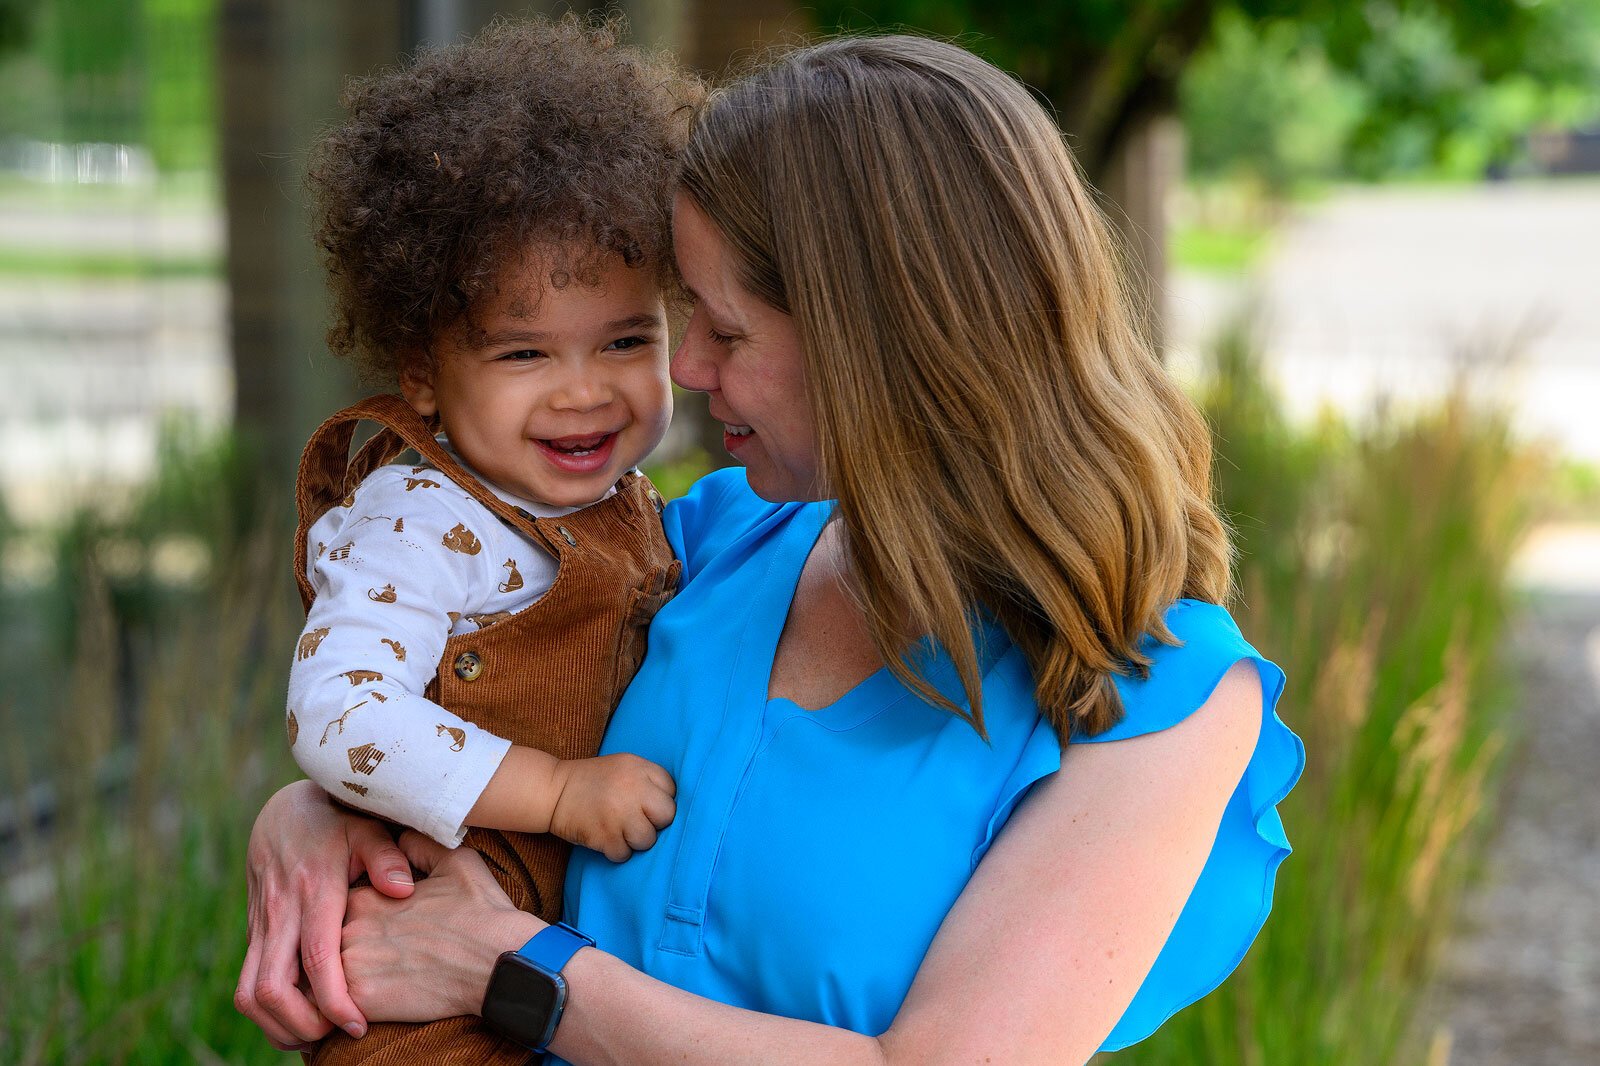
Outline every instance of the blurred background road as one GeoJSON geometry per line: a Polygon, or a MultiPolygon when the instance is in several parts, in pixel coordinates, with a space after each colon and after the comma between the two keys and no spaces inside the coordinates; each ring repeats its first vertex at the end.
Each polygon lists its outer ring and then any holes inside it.
{"type": "Polygon", "coordinates": [[[1170,290],[1170,320],[1184,366],[1195,371],[1218,330],[1241,315],[1256,331],[1266,373],[1296,418],[1312,418],[1325,406],[1347,416],[1366,417],[1385,404],[1417,410],[1461,383],[1511,410],[1519,433],[1547,441],[1571,457],[1600,460],[1600,181],[1492,183],[1471,186],[1346,188],[1298,208],[1271,241],[1256,275],[1248,279],[1179,272],[1170,290]]]}

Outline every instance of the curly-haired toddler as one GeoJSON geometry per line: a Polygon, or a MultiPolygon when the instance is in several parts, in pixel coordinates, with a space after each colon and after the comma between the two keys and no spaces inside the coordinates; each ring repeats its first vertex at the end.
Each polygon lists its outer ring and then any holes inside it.
{"type": "MultiPolygon", "coordinates": [[[[454,844],[477,847],[517,905],[556,921],[569,840],[619,861],[648,846],[674,815],[673,782],[662,768],[628,754],[594,757],[614,702],[640,662],[648,619],[672,593],[678,571],[660,525],[661,498],[634,467],[660,442],[669,421],[667,294],[674,292],[670,227],[671,182],[699,85],[666,63],[616,45],[616,25],[568,19],[497,24],[464,45],[423,54],[404,69],[355,82],[344,98],[350,116],[319,144],[309,179],[337,317],[329,343],[401,394],[375,396],[330,418],[308,443],[298,482],[297,576],[309,611],[291,672],[287,729],[298,764],[338,800],[454,844]],[[352,458],[352,429],[365,419],[381,430],[352,458]]],[[[528,1055],[465,1018],[421,1026],[374,1026],[364,1039],[330,1038],[314,1054],[316,1062],[522,1062],[528,1055]]]]}

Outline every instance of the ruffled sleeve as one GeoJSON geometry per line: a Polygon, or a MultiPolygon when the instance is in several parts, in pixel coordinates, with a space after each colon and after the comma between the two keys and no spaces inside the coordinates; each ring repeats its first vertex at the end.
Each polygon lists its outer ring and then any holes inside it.
{"type": "Polygon", "coordinates": [[[1276,808],[1298,779],[1305,763],[1302,741],[1283,724],[1275,709],[1284,684],[1284,673],[1247,643],[1224,608],[1188,599],[1175,604],[1166,615],[1167,626],[1183,644],[1176,648],[1148,639],[1143,649],[1153,661],[1147,679],[1117,679],[1125,716],[1115,727],[1095,737],[1075,737],[1073,743],[1107,743],[1168,728],[1200,708],[1232,665],[1246,659],[1256,664],[1263,686],[1263,721],[1257,744],[1240,784],[1226,806],[1214,845],[1192,893],[1155,964],[1101,1050],[1116,1051],[1147,1037],[1175,1012],[1211,992],[1239,965],[1270,911],[1277,868],[1291,850],[1276,808]]]}
{"type": "Polygon", "coordinates": [[[687,584],[723,548],[752,527],[778,510],[778,506],[763,500],[750,489],[743,467],[730,467],[717,470],[699,479],[684,496],[668,503],[663,516],[664,529],[672,549],[683,565],[681,584],[687,584]]]}

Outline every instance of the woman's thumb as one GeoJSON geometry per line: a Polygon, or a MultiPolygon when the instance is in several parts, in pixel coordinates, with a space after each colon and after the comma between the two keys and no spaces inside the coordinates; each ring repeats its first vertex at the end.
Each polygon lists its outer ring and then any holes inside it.
{"type": "Polygon", "coordinates": [[[384,894],[394,898],[407,898],[414,889],[414,880],[411,867],[405,855],[378,822],[365,820],[351,829],[351,850],[354,867],[365,872],[371,885],[384,894]]]}

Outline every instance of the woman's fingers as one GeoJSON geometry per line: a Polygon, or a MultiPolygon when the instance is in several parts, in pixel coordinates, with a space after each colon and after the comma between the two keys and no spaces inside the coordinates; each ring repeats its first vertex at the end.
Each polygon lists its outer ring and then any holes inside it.
{"type": "Polygon", "coordinates": [[[256,997],[256,984],[261,970],[264,936],[264,920],[261,915],[261,904],[255,886],[252,882],[250,896],[248,942],[246,952],[234,998],[235,1008],[260,1027],[273,1045],[281,1050],[291,1050],[297,1039],[274,1018],[259,1007],[256,997]]]}
{"type": "Polygon", "coordinates": [[[297,905],[287,896],[275,898],[269,893],[264,900],[265,928],[255,977],[249,991],[251,1002],[240,1009],[272,1039],[286,1044],[321,1039],[332,1026],[297,987],[301,969],[299,947],[300,923],[297,905]]]}
{"type": "Polygon", "coordinates": [[[300,927],[300,965],[310,985],[315,1006],[325,1020],[357,1038],[366,1033],[365,1018],[349,994],[340,954],[347,889],[339,885],[336,891],[320,891],[302,912],[300,927]]]}
{"type": "Polygon", "coordinates": [[[352,856],[352,882],[361,872],[365,873],[371,885],[384,894],[394,898],[406,898],[414,889],[412,867],[404,853],[380,823],[372,820],[362,820],[351,824],[348,831],[352,856]]]}

